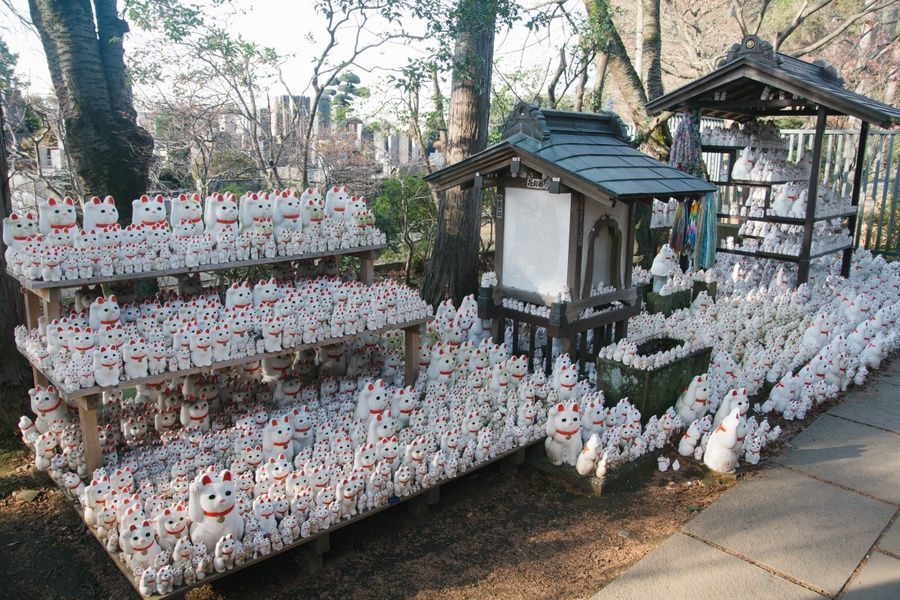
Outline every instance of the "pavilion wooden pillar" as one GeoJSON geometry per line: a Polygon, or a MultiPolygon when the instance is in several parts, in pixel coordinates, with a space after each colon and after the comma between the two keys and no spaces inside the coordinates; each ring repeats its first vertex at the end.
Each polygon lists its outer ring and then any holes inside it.
{"type": "Polygon", "coordinates": [[[797,282],[798,286],[808,281],[810,267],[812,238],[815,221],[819,180],[819,171],[823,141],[826,124],[827,108],[820,104],[817,113],[817,120],[812,152],[811,168],[809,179],[807,202],[802,243],[797,276],[797,282]]]}
{"type": "Polygon", "coordinates": [[[856,210],[848,219],[848,228],[851,234],[851,238],[854,243],[850,248],[844,250],[842,261],[841,274],[845,277],[849,277],[853,251],[855,240],[859,201],[860,198],[862,174],[864,166],[865,154],[869,129],[869,123],[863,120],[861,124],[856,157],[855,171],[854,171],[851,195],[851,206],[856,210]]]}

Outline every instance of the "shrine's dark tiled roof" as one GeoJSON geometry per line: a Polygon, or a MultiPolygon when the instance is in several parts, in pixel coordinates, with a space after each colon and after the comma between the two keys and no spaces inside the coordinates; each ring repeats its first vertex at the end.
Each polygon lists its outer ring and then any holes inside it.
{"type": "Polygon", "coordinates": [[[701,194],[716,190],[713,185],[662,163],[635,149],[628,143],[624,125],[614,113],[584,113],[544,109],[525,103],[520,103],[503,126],[502,141],[464,160],[429,175],[425,179],[443,188],[451,187],[472,179],[476,173],[486,174],[492,170],[508,166],[510,158],[517,156],[528,166],[560,179],[563,184],[587,193],[598,193],[613,199],[632,199],[680,197],[701,194]]]}

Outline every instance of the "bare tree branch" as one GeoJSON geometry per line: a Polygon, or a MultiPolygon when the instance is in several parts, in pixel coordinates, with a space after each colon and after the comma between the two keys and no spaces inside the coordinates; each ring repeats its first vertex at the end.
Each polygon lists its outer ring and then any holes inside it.
{"type": "MultiPolygon", "coordinates": [[[[747,35],[749,31],[746,22],[743,11],[743,6],[741,0],[731,0],[732,9],[731,12],[732,16],[737,20],[743,35],[747,35]]],[[[762,19],[762,15],[760,15],[760,22],[762,19]]]]}
{"type": "Polygon", "coordinates": [[[774,45],[775,51],[779,50],[784,41],[799,28],[802,23],[815,13],[832,3],[834,0],[821,0],[807,10],[809,4],[809,0],[804,0],[794,18],[788,26],[777,34],[774,45]]]}
{"type": "Polygon", "coordinates": [[[867,0],[862,10],[849,16],[839,25],[828,34],[815,42],[790,53],[798,58],[815,52],[827,45],[840,35],[856,22],[866,16],[895,4],[897,0],[886,0],[882,2],[875,0],[867,0]]]}
{"type": "Polygon", "coordinates": [[[763,0],[760,10],[758,14],[755,27],[752,35],[757,35],[759,32],[763,23],[765,14],[769,4],[770,0],[763,0]]]}
{"type": "Polygon", "coordinates": [[[558,104],[558,100],[556,96],[556,88],[560,79],[567,67],[567,63],[565,47],[564,46],[559,48],[559,62],[556,70],[547,87],[548,98],[551,108],[556,108],[558,104]]]}

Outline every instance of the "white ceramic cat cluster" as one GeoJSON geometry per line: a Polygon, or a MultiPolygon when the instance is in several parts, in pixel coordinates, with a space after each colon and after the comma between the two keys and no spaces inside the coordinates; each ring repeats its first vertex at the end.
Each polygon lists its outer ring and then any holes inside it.
{"type": "MultiPolygon", "coordinates": [[[[569,375],[553,386],[541,375],[529,374],[525,357],[510,357],[508,349],[472,333],[471,299],[458,311],[442,304],[441,319],[424,332],[420,357],[423,372],[415,387],[395,387],[376,377],[400,365],[387,357],[399,355],[396,335],[362,341],[346,354],[378,353],[380,368],[364,367],[360,374],[344,374],[311,385],[290,373],[271,391],[258,372],[245,376],[192,377],[141,391],[136,400],[111,395],[100,417],[114,416],[122,421],[121,430],[112,426],[105,467],[91,474],[91,482],[71,487],[68,493],[82,503],[86,522],[111,552],[121,552],[145,595],[162,593],[244,564],[327,529],[335,524],[462,473],[544,436],[545,398],[577,393],[569,375]],[[122,447],[116,445],[138,426],[134,415],[152,415],[158,426],[122,447]],[[473,375],[483,372],[482,387],[473,386],[473,375]]],[[[61,463],[47,467],[54,479],[74,482],[67,467],[61,463]]]]}
{"type": "Polygon", "coordinates": [[[670,349],[649,354],[638,354],[638,345],[658,336],[653,336],[643,339],[637,339],[633,337],[620,339],[617,343],[606,346],[600,349],[598,356],[605,359],[620,362],[625,365],[642,370],[655,370],[677,361],[702,348],[702,344],[694,339],[689,339],[670,349]]]}
{"type": "Polygon", "coordinates": [[[666,202],[662,202],[654,198],[652,205],[650,228],[670,228],[674,223],[676,210],[679,204],[677,200],[671,199],[666,202]]]}
{"type": "Polygon", "coordinates": [[[562,403],[548,408],[545,445],[548,458],[552,464],[566,464],[574,467],[581,476],[594,476],[601,480],[605,479],[609,472],[622,465],[665,447],[682,426],[681,418],[671,408],[660,417],[652,415],[643,426],[640,411],[625,398],[610,407],[605,407],[603,393],[598,391],[585,394],[577,403],[562,403]]]}
{"type": "Polygon", "coordinates": [[[633,285],[646,285],[651,283],[653,276],[649,270],[645,269],[639,265],[635,265],[632,270],[632,281],[633,285]]]}
{"type": "Polygon", "coordinates": [[[678,444],[678,453],[682,456],[692,456],[697,460],[703,460],[708,467],[718,472],[733,472],[741,459],[750,464],[756,464],[764,447],[779,437],[781,430],[780,426],[771,427],[767,419],[758,420],[749,414],[750,404],[746,388],[733,389],[727,392],[715,412],[709,412],[711,388],[708,373],[693,378],[687,388],[678,398],[674,408],[685,424],[686,430],[678,444]]]}
{"type": "Polygon", "coordinates": [[[334,277],[301,278],[293,282],[262,280],[251,286],[248,282],[236,283],[227,289],[224,301],[214,292],[188,297],[165,294],[138,304],[119,305],[115,296],[90,298],[81,291],[77,301],[88,308],[51,321],[42,328],[29,331],[23,327],[16,329],[16,342],[22,351],[67,389],[116,385],[120,382],[198,367],[210,367],[227,360],[290,349],[305,344],[321,344],[325,341],[405,323],[430,316],[431,310],[413,289],[389,280],[370,286],[334,277]]]}
{"type": "Polygon", "coordinates": [[[763,415],[774,413],[787,420],[804,419],[813,406],[836,398],[851,385],[863,385],[871,370],[879,368],[883,357],[900,348],[896,324],[900,314],[900,266],[861,250],[856,252],[849,280],[838,276],[840,261],[830,256],[813,263],[810,282],[794,290],[785,264],[724,255],[717,260],[718,300],[707,298],[688,309],[677,310],[670,316],[643,313],[629,321],[630,340],[678,331],[700,343],[716,348],[708,374],[697,376],[675,406],[687,428],[679,448],[682,454],[703,458],[712,469],[731,471],[740,461],[755,462],[767,443],[777,437],[781,428],[769,426],[763,415]],[[760,403],[746,400],[771,387],[760,403]],[[715,431],[721,425],[724,429],[713,443],[709,427],[715,431]],[[718,449],[706,457],[703,453],[709,443],[718,449]],[[735,407],[740,407],[735,418],[728,420],[735,407]],[[747,407],[759,415],[751,417],[747,407]]]}
{"type": "MultiPolygon", "coordinates": [[[[804,183],[790,183],[772,189],[772,201],[768,212],[769,216],[787,217],[803,219],[806,215],[808,195],[808,186],[804,183]]],[[[816,218],[822,218],[834,215],[844,215],[853,211],[850,198],[841,194],[830,187],[819,185],[818,190],[818,195],[816,203],[816,218]]]]}
{"type": "Polygon", "coordinates": [[[701,141],[703,145],[734,147],[741,148],[747,146],[776,150],[787,149],[787,140],[781,137],[779,129],[772,121],[746,123],[742,128],[739,124],[734,123],[729,127],[716,126],[704,128],[701,132],[701,141]]]}
{"type": "Polygon", "coordinates": [[[504,297],[502,300],[502,305],[508,309],[544,318],[549,318],[551,313],[551,307],[544,305],[539,305],[518,300],[512,298],[504,297]]]}
{"type": "Polygon", "coordinates": [[[384,244],[386,237],[374,225],[374,218],[363,197],[351,196],[346,186],[332,186],[323,199],[318,189],[308,188],[301,192],[285,190],[247,193],[239,198],[230,193],[216,193],[204,199],[197,194],[182,194],[173,198],[143,196],[133,202],[132,223],[124,227],[119,226],[117,204],[112,197],[86,199],[82,204],[82,221],[79,227],[75,200],[50,198],[39,203],[37,219],[33,213],[16,213],[4,220],[3,231],[7,263],[14,274],[33,280],[58,281],[202,266],[255,259],[318,253],[384,244]]]}
{"type": "Polygon", "coordinates": [[[785,152],[765,151],[753,146],[747,146],[741,152],[735,161],[731,175],[734,180],[770,183],[774,182],[797,181],[807,180],[810,172],[810,155],[804,157],[799,164],[789,163],[785,152]]]}
{"type": "MultiPolygon", "coordinates": [[[[737,249],[754,252],[759,251],[791,256],[799,256],[802,248],[803,226],[776,224],[757,221],[747,221],[740,226],[739,235],[744,237],[740,240],[732,236],[725,237],[722,247],[728,249],[737,249]]],[[[823,221],[815,222],[811,247],[811,254],[849,247],[852,243],[850,232],[838,220],[833,222],[823,221]]]]}

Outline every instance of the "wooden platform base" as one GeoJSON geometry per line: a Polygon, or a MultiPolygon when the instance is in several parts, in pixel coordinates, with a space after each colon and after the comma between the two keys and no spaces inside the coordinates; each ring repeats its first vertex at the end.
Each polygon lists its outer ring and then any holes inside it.
{"type": "MultiPolygon", "coordinates": [[[[271,557],[299,549],[303,551],[296,553],[296,561],[311,573],[315,573],[322,568],[322,555],[330,549],[330,534],[337,530],[384,511],[406,503],[411,513],[419,516],[427,514],[430,506],[439,502],[441,487],[492,464],[500,463],[502,469],[507,462],[514,466],[524,463],[527,450],[536,449],[542,451],[543,439],[539,439],[483,462],[451,479],[442,480],[435,485],[415,492],[403,498],[392,498],[392,502],[337,523],[327,529],[307,538],[298,540],[282,549],[246,562],[242,565],[221,573],[214,573],[190,586],[181,586],[169,594],[148,596],[155,600],[168,600],[183,597],[191,589],[217,580],[257,564],[271,557]]],[[[135,590],[139,592],[139,582],[134,580],[130,570],[118,553],[107,553],[135,590]]],[[[96,538],[92,529],[88,527],[90,534],[106,552],[105,545],[96,538]]],[[[73,502],[73,507],[83,520],[83,513],[80,506],[73,502]]]]}

